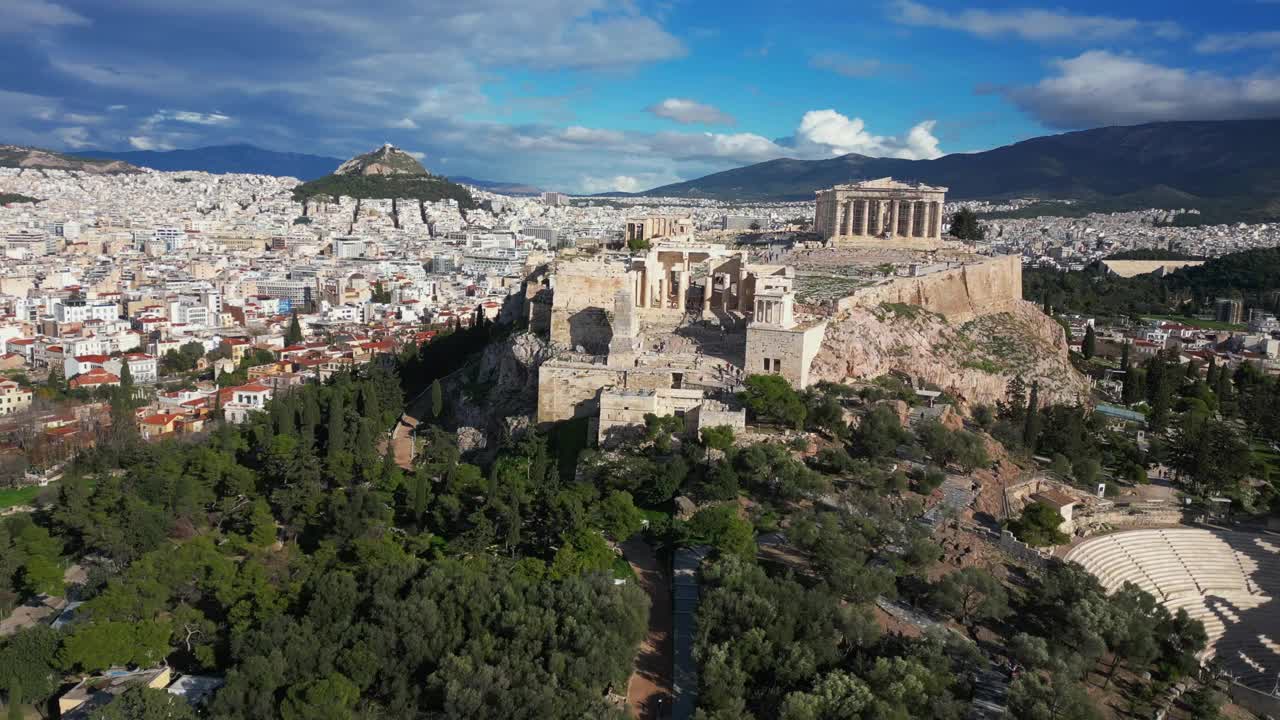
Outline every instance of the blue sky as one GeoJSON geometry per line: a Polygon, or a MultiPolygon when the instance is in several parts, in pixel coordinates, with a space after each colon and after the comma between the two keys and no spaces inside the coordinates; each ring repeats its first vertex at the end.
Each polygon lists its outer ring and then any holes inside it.
{"type": "Polygon", "coordinates": [[[0,141],[65,149],[167,149],[245,141],[272,149],[346,157],[388,141],[420,155],[437,173],[526,182],[569,191],[637,190],[775,157],[822,158],[845,153],[920,158],[987,149],[1041,134],[1097,126],[1166,120],[1280,117],[1280,0],[1066,1],[1046,5],[998,0],[821,0],[806,4],[728,0],[364,0],[0,0],[0,141]]]}

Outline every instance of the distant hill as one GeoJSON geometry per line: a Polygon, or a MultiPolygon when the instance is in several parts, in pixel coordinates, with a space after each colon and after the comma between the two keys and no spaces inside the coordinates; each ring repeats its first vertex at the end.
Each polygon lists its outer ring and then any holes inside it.
{"type": "Polygon", "coordinates": [[[304,180],[309,180],[329,174],[342,163],[341,159],[307,154],[271,151],[246,144],[234,144],[167,151],[128,151],[124,152],[88,151],[82,154],[86,157],[119,159],[139,166],[165,171],[200,171],[218,174],[239,173],[294,177],[304,180]]]}
{"type": "MultiPolygon", "coordinates": [[[[388,144],[369,152],[358,155],[342,163],[330,174],[298,185],[293,191],[294,200],[304,204],[304,215],[310,200],[339,197],[348,197],[358,199],[417,199],[420,203],[452,199],[464,210],[476,207],[475,199],[467,188],[444,177],[430,174],[421,163],[404,151],[388,144]]],[[[393,201],[393,209],[398,207],[393,201]]]]}
{"type": "Polygon", "coordinates": [[[71,170],[95,174],[117,174],[142,172],[139,168],[119,160],[95,158],[77,155],[71,155],[44,149],[23,146],[7,145],[0,145],[0,167],[40,169],[71,170]]]}
{"type": "MultiPolygon", "coordinates": [[[[216,174],[239,173],[294,177],[304,181],[317,179],[333,173],[345,162],[339,158],[288,152],[277,152],[246,144],[233,144],[166,151],[85,151],[79,155],[86,158],[120,160],[136,166],[165,171],[202,171],[216,174]]],[[[538,195],[543,191],[527,184],[484,180],[458,175],[453,181],[496,193],[510,195],[538,195]]],[[[422,168],[412,157],[408,156],[413,163],[422,168]]],[[[0,167],[4,165],[0,150],[0,167]]]]}
{"type": "Polygon", "coordinates": [[[418,160],[408,153],[390,144],[384,144],[380,148],[356,156],[342,163],[332,174],[339,175],[370,176],[387,176],[396,175],[419,176],[428,174],[426,169],[418,160]]]}
{"type": "Polygon", "coordinates": [[[812,200],[814,191],[840,183],[888,176],[950,187],[950,199],[997,199],[1017,197],[1076,199],[1110,209],[1133,207],[1205,207],[1258,216],[1280,217],[1280,119],[1236,121],[1176,122],[1096,129],[1036,138],[984,152],[948,155],[934,160],[906,160],[850,154],[829,159],[809,161],[778,159],[649,190],[640,195],[740,200],[812,200]]]}

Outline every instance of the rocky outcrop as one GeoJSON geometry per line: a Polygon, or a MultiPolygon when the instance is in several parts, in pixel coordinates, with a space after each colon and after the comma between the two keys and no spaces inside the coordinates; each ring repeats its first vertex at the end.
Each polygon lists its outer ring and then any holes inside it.
{"type": "MultiPolygon", "coordinates": [[[[442,382],[450,426],[476,428],[489,438],[488,447],[495,447],[499,439],[509,433],[521,431],[529,426],[529,420],[536,411],[538,398],[538,368],[553,355],[550,345],[540,337],[528,332],[513,335],[505,340],[489,344],[476,361],[451,375],[442,382]]],[[[485,444],[473,443],[479,448],[485,444]]]]}
{"type": "Polygon", "coordinates": [[[1088,381],[1071,366],[1063,327],[1031,303],[1018,300],[1005,303],[1002,309],[961,324],[914,305],[895,304],[841,309],[828,325],[821,347],[810,368],[811,381],[842,381],[871,378],[895,371],[938,386],[970,407],[1004,400],[1007,382],[1020,374],[1028,385],[1038,380],[1041,402],[1077,403],[1088,399],[1088,381]]]}
{"type": "Polygon", "coordinates": [[[370,152],[355,156],[345,162],[333,172],[337,175],[427,175],[426,169],[418,160],[404,151],[389,144],[383,146],[370,152]]]}

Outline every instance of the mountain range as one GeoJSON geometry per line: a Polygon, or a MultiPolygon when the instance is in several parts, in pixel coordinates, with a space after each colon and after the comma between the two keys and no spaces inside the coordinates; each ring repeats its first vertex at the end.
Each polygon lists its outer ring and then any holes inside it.
{"type": "Polygon", "coordinates": [[[851,154],[820,160],[772,160],[638,193],[643,196],[683,197],[728,200],[811,200],[816,190],[851,181],[887,177],[950,187],[950,199],[995,199],[1030,197],[1080,200],[1099,207],[1212,207],[1280,218],[1280,119],[1235,121],[1175,122],[1095,129],[1035,138],[984,152],[948,155],[932,160],[907,160],[851,154]]]}
{"type": "MultiPolygon", "coordinates": [[[[160,151],[85,151],[75,153],[79,157],[119,160],[136,166],[165,171],[201,171],[219,174],[230,173],[245,173],[295,177],[305,181],[317,179],[335,172],[345,161],[339,158],[298,153],[272,151],[246,144],[233,144],[180,150],[160,151]]],[[[449,178],[456,182],[480,188],[492,192],[511,195],[535,195],[541,192],[538,188],[525,184],[484,180],[460,176],[449,178]]]]}

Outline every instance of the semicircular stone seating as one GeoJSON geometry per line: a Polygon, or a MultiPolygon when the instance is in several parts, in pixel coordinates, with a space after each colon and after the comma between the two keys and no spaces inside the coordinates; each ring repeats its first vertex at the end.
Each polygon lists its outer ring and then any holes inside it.
{"type": "Polygon", "coordinates": [[[1238,682],[1270,694],[1280,680],[1280,538],[1265,535],[1203,529],[1180,528],[1133,530],[1092,538],[1071,549],[1064,560],[1078,563],[1097,578],[1109,593],[1130,582],[1155,596],[1171,613],[1184,608],[1190,616],[1203,622],[1210,641],[1204,659],[1215,657],[1238,682]]]}

